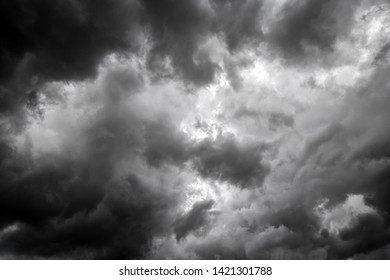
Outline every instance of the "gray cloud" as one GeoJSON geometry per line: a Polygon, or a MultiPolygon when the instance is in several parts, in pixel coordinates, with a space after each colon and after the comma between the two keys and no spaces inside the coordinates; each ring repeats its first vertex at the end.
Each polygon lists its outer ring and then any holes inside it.
{"type": "Polygon", "coordinates": [[[281,5],[271,1],[193,1],[78,1],[3,1],[0,5],[1,40],[0,59],[0,258],[140,259],[144,258],[257,259],[376,259],[389,257],[389,205],[388,90],[387,34],[384,28],[375,28],[370,15],[376,13],[378,24],[386,25],[389,19],[384,12],[388,3],[364,1],[291,1],[281,5]]]}
{"type": "Polygon", "coordinates": [[[202,176],[229,181],[233,184],[244,188],[246,187],[261,186],[264,179],[269,171],[268,167],[262,162],[261,153],[267,148],[262,145],[252,145],[244,146],[239,144],[232,138],[226,138],[220,137],[213,142],[206,140],[198,145],[193,155],[195,163],[195,168],[199,171],[202,176]]]}
{"type": "Polygon", "coordinates": [[[214,202],[211,200],[206,200],[208,201],[203,201],[195,203],[189,212],[178,218],[175,222],[174,231],[176,235],[176,239],[180,242],[180,239],[184,238],[191,232],[199,229],[204,226],[207,222],[208,216],[208,212],[212,206],[214,202]]]}
{"type": "Polygon", "coordinates": [[[332,51],[333,46],[338,36],[344,36],[348,34],[353,23],[353,17],[355,9],[359,6],[360,1],[326,1],[306,0],[304,1],[294,1],[285,3],[281,9],[281,20],[275,23],[275,27],[271,27],[271,31],[267,35],[270,41],[274,43],[276,47],[281,49],[286,58],[291,59],[295,59],[300,56],[305,55],[308,47],[312,46],[316,47],[322,51],[328,52],[332,51]]]}

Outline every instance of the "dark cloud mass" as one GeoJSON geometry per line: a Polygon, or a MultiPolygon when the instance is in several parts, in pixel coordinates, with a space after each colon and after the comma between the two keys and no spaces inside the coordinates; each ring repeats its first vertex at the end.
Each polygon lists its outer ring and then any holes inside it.
{"type": "Polygon", "coordinates": [[[196,168],[202,176],[231,181],[232,184],[243,187],[243,188],[252,186],[261,186],[265,177],[269,171],[267,166],[262,163],[261,152],[266,147],[256,146],[243,147],[233,139],[225,138],[218,138],[213,142],[206,140],[197,146],[193,155],[196,168]]]}
{"type": "Polygon", "coordinates": [[[130,39],[131,31],[137,21],[140,5],[134,1],[116,1],[112,3],[108,1],[1,1],[1,32],[2,36],[1,61],[2,66],[1,79],[4,80],[15,74],[20,64],[24,64],[31,75],[43,76],[44,78],[66,80],[83,79],[96,74],[96,67],[103,55],[111,52],[123,50],[132,47],[130,39]]]}
{"type": "Polygon", "coordinates": [[[388,259],[390,255],[390,188],[389,109],[389,5],[388,1],[297,0],[293,1],[247,0],[165,0],[161,1],[143,0],[31,0],[1,0],[0,5],[0,259],[388,259]]]}
{"type": "Polygon", "coordinates": [[[358,6],[360,1],[337,1],[329,0],[325,1],[307,0],[302,1],[290,1],[283,5],[282,12],[284,15],[271,32],[270,36],[277,46],[281,48],[286,56],[293,58],[300,55],[305,52],[305,47],[315,46],[324,51],[331,51],[338,36],[342,36],[349,31],[353,17],[355,8],[358,6]]]}
{"type": "Polygon", "coordinates": [[[207,221],[207,211],[211,208],[213,204],[213,200],[205,200],[207,201],[202,201],[194,204],[192,208],[189,212],[178,218],[175,222],[175,230],[176,238],[178,241],[188,235],[189,232],[202,228],[207,221]]]}

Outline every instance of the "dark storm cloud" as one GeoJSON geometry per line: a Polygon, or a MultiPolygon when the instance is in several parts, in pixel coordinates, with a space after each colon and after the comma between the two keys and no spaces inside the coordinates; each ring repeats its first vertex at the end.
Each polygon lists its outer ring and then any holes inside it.
{"type": "MultiPolygon", "coordinates": [[[[97,104],[101,107],[91,117],[85,116],[86,124],[80,123],[78,129],[66,145],[70,150],[33,156],[32,145],[27,142],[24,149],[17,151],[4,135],[1,152],[0,223],[1,231],[13,225],[17,230],[2,235],[0,239],[0,252],[19,258],[142,258],[151,249],[153,237],[173,233],[179,241],[192,232],[196,232],[205,227],[210,219],[208,213],[214,201],[204,201],[194,205],[188,213],[176,217],[175,210],[182,195],[175,190],[175,185],[180,185],[180,179],[163,168],[171,165],[181,169],[188,162],[195,162],[194,167],[201,175],[211,179],[228,181],[238,187],[260,186],[268,170],[261,162],[262,147],[241,145],[232,137],[226,138],[221,136],[216,139],[196,143],[179,130],[170,112],[169,103],[165,103],[160,114],[157,108],[146,105],[129,106],[139,98],[145,98],[146,104],[151,101],[140,93],[144,88],[144,80],[135,69],[116,67],[103,74],[98,83],[88,90],[95,95],[80,102],[92,102],[89,106],[93,107],[97,104]],[[118,174],[122,164],[129,165],[127,170],[118,174]],[[158,176],[170,178],[168,183],[158,176]],[[152,174],[161,170],[164,175],[152,174]]],[[[32,93],[30,104],[34,108],[36,95],[32,93]]]]}
{"type": "Polygon", "coordinates": [[[289,59],[295,59],[305,54],[305,47],[311,46],[318,47],[321,51],[331,52],[338,35],[347,35],[353,22],[354,11],[361,1],[346,1],[328,0],[324,1],[318,0],[300,0],[296,1],[288,1],[282,6],[280,19],[266,36],[276,47],[281,49],[285,57],[289,59]]]}
{"type": "Polygon", "coordinates": [[[179,241],[187,236],[191,232],[199,229],[207,224],[208,218],[209,213],[208,212],[211,208],[214,202],[215,201],[209,200],[198,202],[193,205],[189,212],[179,217],[175,222],[174,227],[174,231],[176,235],[176,239],[179,241]]]}
{"type": "Polygon", "coordinates": [[[261,38],[261,32],[258,26],[258,21],[262,2],[256,0],[236,1],[238,0],[221,1],[217,0],[209,1],[196,1],[192,0],[178,1],[169,0],[159,1],[153,1],[145,0],[142,1],[147,12],[146,17],[151,24],[154,44],[153,48],[149,57],[149,64],[152,70],[165,69],[161,62],[165,56],[170,57],[173,65],[176,70],[176,74],[197,84],[205,84],[213,81],[216,73],[220,69],[220,65],[210,59],[209,53],[199,54],[199,47],[203,40],[214,34],[224,39],[230,51],[234,51],[248,43],[254,41],[258,42],[261,38]]]}
{"type": "Polygon", "coordinates": [[[363,88],[358,93],[359,98],[355,100],[353,108],[348,120],[349,128],[350,132],[362,137],[361,143],[356,150],[355,149],[349,159],[349,163],[354,162],[366,171],[365,184],[360,190],[367,194],[367,202],[378,210],[384,219],[386,226],[390,226],[389,207],[389,172],[388,159],[390,155],[390,150],[387,143],[390,136],[387,130],[387,118],[388,114],[387,106],[390,102],[388,94],[390,88],[387,82],[387,77],[390,70],[388,66],[376,70],[371,81],[363,88]]]}
{"type": "MultiPolygon", "coordinates": [[[[374,73],[370,78],[350,87],[341,103],[325,114],[320,101],[313,112],[286,112],[271,108],[243,109],[232,116],[245,126],[247,121],[262,122],[275,136],[272,149],[263,140],[261,132],[242,129],[257,141],[249,141],[245,134],[229,135],[222,132],[214,139],[209,136],[198,142],[182,131],[181,126],[189,111],[195,109],[191,96],[165,82],[171,78],[195,86],[208,85],[225,68],[235,91],[242,99],[250,99],[238,74],[241,68],[250,64],[253,57],[233,57],[241,51],[256,49],[263,42],[280,51],[285,59],[304,60],[308,47],[318,48],[320,56],[331,52],[338,39],[349,34],[354,19],[353,14],[362,1],[289,1],[278,8],[277,19],[271,19],[267,31],[263,30],[269,6],[267,1],[225,1],[165,0],[77,1],[19,0],[0,3],[0,214],[0,253],[17,258],[97,258],[107,259],[144,258],[150,254],[156,238],[174,240],[173,250],[190,250],[188,255],[203,258],[375,258],[388,257],[390,220],[388,107],[389,103],[388,69],[385,62],[389,47],[385,43],[373,57],[374,73]],[[45,123],[44,98],[53,98],[45,87],[52,81],[86,82],[72,85],[69,94],[56,109],[60,113],[45,123]],[[199,198],[184,214],[180,209],[188,194],[187,187],[195,179],[203,182],[202,193],[217,189],[214,199],[199,198]],[[343,212],[344,207],[352,207],[348,199],[352,194],[364,197],[359,209],[343,212]],[[113,53],[128,61],[120,65],[113,59],[102,65],[103,58],[113,53]],[[228,49],[221,60],[213,57],[213,46],[228,49]],[[25,129],[35,126],[43,131],[34,141],[25,129]],[[43,134],[44,125],[55,126],[54,133],[43,134]],[[144,54],[147,65],[137,65],[144,54]],[[74,105],[69,99],[81,96],[74,105]],[[209,39],[218,42],[205,47],[209,39]]],[[[229,98],[216,93],[217,98],[229,98]]]]}
{"type": "Polygon", "coordinates": [[[267,175],[269,171],[269,167],[262,162],[262,152],[266,149],[265,145],[243,145],[237,142],[237,140],[230,136],[226,137],[219,137],[213,142],[206,140],[198,144],[193,155],[195,167],[203,177],[227,181],[232,184],[243,188],[252,187],[261,187],[264,179],[267,175]]]}
{"type": "MultiPolygon", "coordinates": [[[[17,258],[143,258],[150,249],[153,238],[160,235],[176,234],[178,240],[204,227],[209,220],[208,213],[213,201],[208,201],[197,204],[185,215],[177,217],[176,208],[182,195],[175,190],[175,186],[180,184],[178,175],[163,169],[167,166],[176,166],[180,168],[196,159],[195,169],[202,175],[211,179],[226,180],[239,187],[260,186],[267,170],[261,162],[261,147],[242,146],[232,137],[226,139],[221,136],[216,140],[208,140],[197,144],[179,130],[172,115],[174,111],[168,101],[162,101],[161,106],[149,107],[152,98],[141,92],[145,90],[143,77],[134,69],[126,67],[114,67],[102,74],[98,81],[85,89],[90,96],[80,100],[77,106],[100,107],[91,117],[86,111],[85,120],[78,124],[76,131],[71,131],[63,151],[34,155],[32,144],[27,141],[22,149],[18,149],[3,135],[0,176],[0,228],[16,227],[15,231],[2,234],[0,241],[0,251],[17,258]],[[207,173],[206,166],[210,167],[211,173],[207,173]],[[163,172],[163,176],[152,172],[163,172]],[[137,98],[143,101],[137,105],[137,98]]],[[[37,97],[32,92],[30,106],[35,107],[37,97]]],[[[61,130],[61,123],[57,129],[61,130]]]]}
{"type": "Polygon", "coordinates": [[[147,143],[144,155],[151,166],[159,166],[163,163],[172,163],[180,165],[186,162],[190,162],[194,168],[203,177],[215,180],[226,181],[237,187],[244,188],[261,187],[264,179],[269,172],[269,168],[266,164],[262,162],[262,154],[266,149],[265,145],[250,145],[246,146],[239,144],[237,140],[233,137],[229,137],[220,136],[215,140],[207,139],[199,143],[186,140],[184,136],[179,134],[172,134],[173,130],[165,130],[164,126],[160,126],[150,131],[147,137],[147,143]]]}
{"type": "MultiPolygon", "coordinates": [[[[62,194],[60,199],[54,200],[47,197],[51,195],[40,190],[40,198],[30,197],[25,209],[27,215],[17,220],[20,225],[16,233],[3,236],[0,246],[2,252],[9,253],[27,258],[35,257],[54,258],[87,258],[118,259],[141,258],[147,251],[152,237],[160,232],[166,231],[168,213],[172,203],[176,203],[174,197],[159,192],[151,186],[146,185],[138,180],[136,176],[129,176],[120,182],[100,183],[100,187],[104,189],[104,195],[95,195],[99,184],[88,190],[83,184],[76,186],[67,181],[67,187],[78,193],[84,192],[83,197],[75,197],[70,194],[66,195],[62,194]],[[41,209],[39,217],[43,223],[39,226],[33,219],[41,209]],[[73,215],[69,216],[65,214],[67,208],[72,208],[73,215]],[[78,199],[80,203],[70,203],[74,199],[78,199]],[[91,200],[95,200],[91,208],[91,200]],[[78,187],[84,190],[74,190],[78,187]],[[34,213],[28,213],[29,209],[34,213]],[[64,205],[67,200],[68,206],[64,205]],[[47,194],[46,198],[41,196],[47,194]]],[[[19,195],[29,195],[20,190],[19,195]]],[[[51,186],[53,188],[58,187],[58,183],[51,186]]],[[[58,189],[55,195],[60,196],[58,189]]],[[[18,205],[21,209],[24,206],[18,205]]]]}
{"type": "Polygon", "coordinates": [[[145,140],[145,149],[143,153],[146,159],[151,166],[159,166],[164,163],[174,163],[179,165],[188,160],[189,156],[189,152],[191,148],[192,143],[181,134],[174,128],[167,125],[161,125],[161,123],[151,123],[151,129],[147,133],[145,140]]]}
{"type": "MultiPolygon", "coordinates": [[[[375,214],[359,214],[357,220],[340,231],[338,240],[329,240],[328,258],[352,258],[356,255],[369,255],[369,252],[379,250],[388,246],[388,238],[390,226],[389,209],[389,165],[388,161],[389,153],[388,143],[389,136],[386,119],[388,115],[387,104],[389,104],[389,87],[386,78],[389,72],[388,68],[381,67],[375,70],[374,75],[366,84],[350,94],[341,110],[343,111],[343,118],[334,120],[336,125],[328,127],[307,143],[305,151],[302,156],[306,163],[300,161],[300,165],[305,166],[295,179],[311,188],[316,188],[315,192],[310,193],[314,196],[310,200],[306,197],[305,202],[315,201],[326,197],[331,208],[345,200],[347,195],[352,194],[364,195],[364,202],[375,210],[375,214]]],[[[305,224],[314,224],[306,220],[305,224]]]]}
{"type": "MultiPolygon", "coordinates": [[[[217,235],[198,239],[200,243],[186,244],[197,257],[206,259],[215,258],[297,259],[320,258],[336,259],[357,258],[389,258],[389,196],[389,174],[388,122],[389,86],[387,79],[389,72],[388,67],[378,67],[368,79],[350,89],[340,108],[326,115],[326,120],[312,133],[305,136],[303,144],[298,150],[298,157],[294,159],[292,146],[290,158],[283,157],[284,161],[277,166],[278,170],[272,168],[268,178],[274,179],[276,183],[267,193],[267,187],[262,195],[266,201],[259,200],[258,211],[254,202],[249,208],[231,213],[237,220],[229,225],[229,233],[224,232],[221,236],[229,236],[228,240],[215,241],[217,235]],[[277,186],[279,182],[288,186],[284,187],[277,186]],[[291,162],[293,167],[284,169],[291,162]],[[268,210],[266,205],[272,205],[268,210]]],[[[211,165],[204,170],[220,172],[219,167],[230,165],[218,160],[217,152],[208,149],[203,163],[211,165]]],[[[236,204],[241,200],[237,197],[236,204]]]]}
{"type": "Polygon", "coordinates": [[[255,27],[260,5],[260,1],[243,1],[215,2],[187,0],[183,1],[148,1],[124,0],[112,2],[104,0],[92,1],[69,0],[65,1],[51,1],[41,0],[21,1],[2,1],[0,5],[0,35],[2,42],[0,49],[0,99],[2,112],[18,109],[20,104],[26,104],[29,92],[38,90],[44,82],[55,80],[81,80],[95,77],[97,73],[97,66],[107,54],[137,52],[145,42],[140,40],[141,34],[148,34],[152,49],[147,54],[152,75],[156,77],[164,77],[168,63],[173,66],[174,76],[196,84],[206,84],[213,81],[216,73],[220,69],[220,65],[210,57],[210,50],[200,51],[200,44],[212,35],[223,36],[231,49],[243,44],[242,38],[259,37],[255,27]]]}
{"type": "MultiPolygon", "coordinates": [[[[200,44],[212,35],[220,36],[226,43],[229,50],[233,52],[249,43],[258,43],[264,40],[260,25],[263,1],[174,1],[170,0],[164,1],[117,1],[113,3],[104,0],[94,1],[19,1],[1,1],[1,35],[3,43],[0,50],[1,67],[0,81],[7,86],[2,92],[3,104],[11,102],[6,96],[19,96],[17,100],[24,99],[25,89],[19,86],[18,90],[10,86],[11,80],[20,85],[18,77],[24,80],[27,91],[36,90],[40,80],[79,80],[95,76],[97,68],[103,57],[109,53],[135,51],[140,47],[139,33],[150,32],[152,48],[149,54],[149,66],[154,75],[159,76],[160,70],[164,72],[166,57],[171,60],[175,75],[198,84],[204,84],[213,81],[216,71],[220,71],[220,65],[211,59],[208,52],[199,52],[200,44]],[[6,93],[9,86],[11,93],[6,93]]],[[[347,22],[356,4],[341,4],[336,1],[304,1],[298,3],[286,4],[281,12],[282,20],[267,36],[286,53],[292,55],[303,52],[302,43],[307,42],[325,49],[330,48],[340,29],[348,29],[349,22],[332,23],[332,12],[338,11],[335,16],[338,20],[341,9],[347,22]]]]}
{"type": "Polygon", "coordinates": [[[388,245],[388,241],[390,236],[390,229],[385,226],[381,217],[380,216],[367,214],[368,215],[361,215],[356,223],[352,228],[343,230],[340,234],[341,240],[337,241],[330,249],[330,259],[333,255],[338,257],[336,258],[353,258],[359,254],[365,254],[382,248],[388,245]]]}
{"type": "Polygon", "coordinates": [[[112,2],[103,0],[93,1],[48,1],[42,0],[22,1],[2,1],[0,10],[2,46],[0,50],[1,54],[1,69],[0,78],[3,82],[15,73],[19,64],[25,62],[31,75],[43,76],[47,78],[64,80],[75,79],[81,79],[95,75],[97,65],[105,54],[126,49],[132,47],[132,43],[129,39],[129,32],[135,23],[139,9],[137,1],[118,1],[112,2]]]}
{"type": "Polygon", "coordinates": [[[233,135],[220,135],[215,139],[206,138],[198,143],[189,139],[182,133],[173,127],[159,122],[154,123],[152,122],[145,135],[145,140],[143,154],[149,165],[158,167],[165,163],[179,165],[189,162],[193,167],[202,177],[217,180],[229,182],[235,187],[244,188],[261,187],[265,178],[271,169],[262,161],[262,154],[269,149],[266,144],[259,143],[243,144],[233,135]]]}
{"type": "MultiPolygon", "coordinates": [[[[22,77],[33,91],[37,81],[30,81],[34,77],[45,80],[79,80],[96,75],[97,66],[105,55],[115,52],[135,51],[140,47],[139,34],[150,31],[152,48],[148,55],[150,69],[159,77],[159,69],[165,69],[164,58],[170,58],[176,75],[201,85],[213,81],[216,71],[220,70],[220,65],[209,57],[209,53],[199,53],[200,44],[211,35],[220,36],[226,43],[231,52],[248,43],[255,42],[260,43],[263,39],[260,23],[263,2],[251,0],[245,1],[196,1],[192,0],[178,1],[148,1],[124,0],[113,3],[104,0],[94,1],[47,1],[43,0],[21,1],[1,1],[1,36],[3,43],[0,50],[1,67],[0,78],[1,83],[9,84],[11,78],[22,77]]],[[[328,1],[301,1],[285,4],[281,12],[281,20],[267,36],[286,53],[294,55],[303,52],[302,43],[306,42],[325,49],[331,47],[337,34],[348,27],[356,2],[344,4],[330,0],[328,1]],[[340,22],[340,13],[346,19],[340,22]],[[331,15],[335,12],[335,24],[331,15]]]]}
{"type": "Polygon", "coordinates": [[[149,58],[149,65],[151,69],[158,69],[160,64],[164,57],[170,57],[173,65],[176,70],[176,74],[185,78],[201,84],[211,82],[214,78],[214,76],[217,66],[206,58],[201,58],[195,61],[194,57],[200,39],[207,34],[212,20],[212,13],[207,6],[207,1],[195,1],[191,0],[179,1],[165,0],[167,1],[154,1],[144,0],[143,3],[147,12],[146,17],[151,26],[152,30],[154,45],[149,58]]]}
{"type": "Polygon", "coordinates": [[[142,126],[148,131],[154,131],[155,126],[141,120],[137,120],[121,113],[122,103],[126,96],[122,92],[124,88],[129,92],[135,92],[143,85],[136,73],[127,69],[123,71],[114,71],[106,75],[101,87],[104,107],[94,116],[93,121],[82,130],[82,136],[76,140],[82,147],[81,152],[73,151],[66,153],[42,155],[38,158],[32,156],[29,145],[24,153],[13,149],[9,143],[4,142],[1,160],[0,183],[0,227],[3,229],[14,224],[17,228],[16,232],[3,235],[0,240],[0,250],[16,257],[29,258],[37,257],[54,258],[139,258],[145,254],[153,236],[163,231],[164,227],[170,223],[170,209],[175,207],[177,196],[169,190],[155,182],[147,182],[139,175],[128,171],[120,177],[116,176],[118,164],[127,157],[137,157],[137,150],[142,149],[144,136],[142,126]],[[132,126],[133,133],[125,133],[132,126]],[[123,79],[124,74],[128,79],[123,79]]]}
{"type": "Polygon", "coordinates": [[[233,0],[226,1],[220,0],[211,1],[217,15],[215,26],[217,32],[222,31],[229,49],[233,51],[247,43],[251,43],[252,41],[259,42],[262,37],[262,32],[259,23],[262,4],[263,1],[255,0],[249,0],[245,1],[233,0]]]}
{"type": "Polygon", "coordinates": [[[139,45],[136,38],[139,32],[138,25],[141,7],[136,1],[80,1],[76,0],[56,1],[37,0],[31,1],[19,0],[21,1],[0,1],[0,36],[1,40],[0,53],[0,109],[2,114],[18,114],[20,123],[24,121],[24,105],[29,103],[29,93],[33,91],[38,93],[42,85],[48,81],[63,81],[82,80],[86,78],[94,78],[97,73],[97,67],[105,55],[115,52],[135,51],[139,45]]]}

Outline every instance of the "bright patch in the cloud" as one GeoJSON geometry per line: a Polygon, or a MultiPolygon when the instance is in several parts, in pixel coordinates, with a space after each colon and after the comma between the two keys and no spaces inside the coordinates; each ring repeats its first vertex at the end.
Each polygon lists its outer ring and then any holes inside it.
{"type": "Polygon", "coordinates": [[[323,201],[319,204],[315,210],[321,221],[322,228],[327,230],[331,235],[337,236],[341,230],[350,228],[354,226],[357,220],[360,215],[369,214],[373,214],[377,213],[375,209],[365,204],[363,195],[349,195],[347,199],[342,203],[332,208],[328,209],[326,205],[328,201],[323,201]]]}
{"type": "Polygon", "coordinates": [[[216,195],[209,181],[203,179],[199,177],[197,177],[188,187],[185,195],[185,199],[181,206],[183,212],[186,212],[190,210],[194,204],[200,201],[203,201],[211,199],[214,200],[216,199],[216,195]]]}
{"type": "Polygon", "coordinates": [[[180,127],[181,131],[188,135],[188,137],[196,141],[200,141],[207,138],[215,140],[220,134],[234,134],[235,132],[233,128],[221,120],[220,115],[225,111],[219,98],[219,92],[227,89],[229,85],[226,75],[219,75],[216,83],[198,91],[197,96],[192,112],[188,112],[187,117],[181,122],[180,127]]]}
{"type": "Polygon", "coordinates": [[[67,148],[65,144],[74,143],[81,126],[85,122],[89,115],[96,112],[97,108],[91,103],[88,107],[82,106],[85,101],[85,93],[84,89],[85,85],[81,83],[77,84],[73,83],[72,84],[56,82],[47,84],[43,91],[41,99],[40,109],[42,112],[42,117],[31,115],[29,119],[29,124],[26,128],[23,134],[17,136],[18,148],[22,149],[26,143],[30,143],[32,155],[37,156],[41,153],[61,153],[67,148]],[[57,94],[57,101],[53,102],[46,102],[47,96],[57,94]]]}

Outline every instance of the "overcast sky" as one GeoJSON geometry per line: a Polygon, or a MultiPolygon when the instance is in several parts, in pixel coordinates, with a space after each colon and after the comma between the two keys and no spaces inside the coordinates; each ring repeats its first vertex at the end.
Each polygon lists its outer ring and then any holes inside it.
{"type": "Polygon", "coordinates": [[[390,3],[386,0],[52,0],[3,0],[0,4],[0,258],[9,259],[389,259],[390,254],[390,3]]]}

